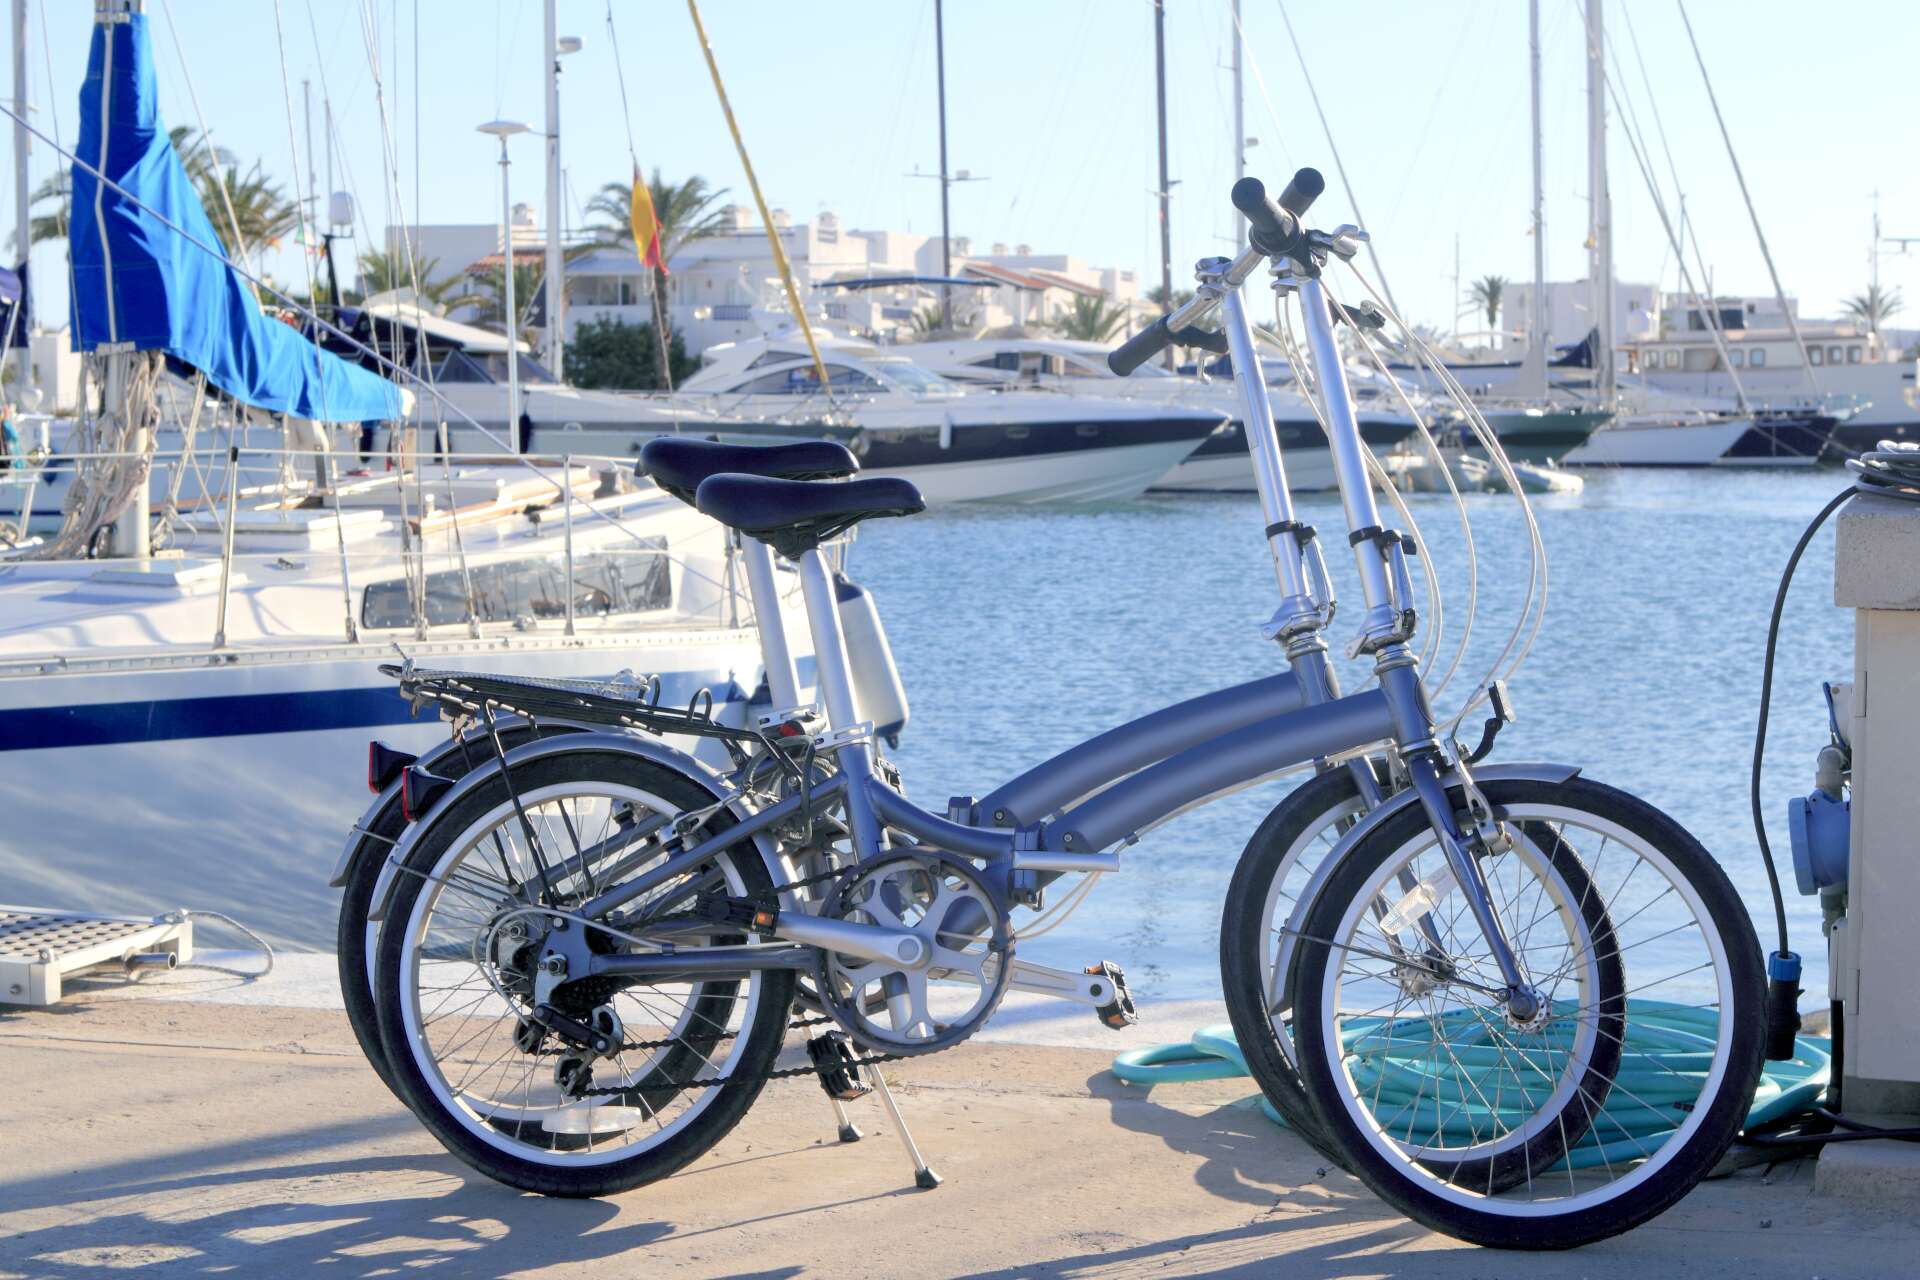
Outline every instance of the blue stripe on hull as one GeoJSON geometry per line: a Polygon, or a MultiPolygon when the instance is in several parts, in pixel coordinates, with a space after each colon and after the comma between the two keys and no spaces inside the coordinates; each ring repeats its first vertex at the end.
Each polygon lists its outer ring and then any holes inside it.
{"type": "MultiPolygon", "coordinates": [[[[73,705],[0,711],[0,752],[374,727],[406,723],[414,718],[409,704],[392,685],[348,689],[216,696],[73,705]]],[[[725,672],[662,674],[662,703],[681,706],[702,687],[712,688],[718,702],[745,700],[745,695],[725,672]]]]}

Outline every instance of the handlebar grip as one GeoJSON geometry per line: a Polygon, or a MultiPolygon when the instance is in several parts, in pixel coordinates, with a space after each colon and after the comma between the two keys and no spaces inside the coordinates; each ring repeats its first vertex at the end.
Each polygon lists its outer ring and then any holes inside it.
{"type": "Polygon", "coordinates": [[[1297,217],[1303,217],[1314,202],[1325,190],[1325,180],[1318,170],[1308,167],[1297,170],[1278,200],[1279,206],[1297,217]]]}
{"type": "Polygon", "coordinates": [[[1231,191],[1232,204],[1248,219],[1250,226],[1249,239],[1256,248],[1270,256],[1284,255],[1292,246],[1299,236],[1299,224],[1295,215],[1277,205],[1267,196],[1264,184],[1258,179],[1250,176],[1237,181],[1231,191]]]}
{"type": "Polygon", "coordinates": [[[1110,371],[1124,378],[1157,355],[1173,342],[1173,336],[1168,326],[1166,317],[1162,316],[1109,354],[1107,360],[1110,371]]]}

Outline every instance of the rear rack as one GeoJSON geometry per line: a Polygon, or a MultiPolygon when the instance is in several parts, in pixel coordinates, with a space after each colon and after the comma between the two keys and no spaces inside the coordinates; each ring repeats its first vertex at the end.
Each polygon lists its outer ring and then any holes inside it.
{"type": "Polygon", "coordinates": [[[381,665],[380,672],[398,680],[401,694],[417,709],[432,705],[460,716],[488,719],[499,710],[537,722],[544,720],[642,730],[657,734],[678,734],[719,739],[733,748],[749,744],[766,747],[771,755],[784,762],[787,753],[773,749],[773,741],[761,730],[724,725],[714,718],[715,701],[711,690],[702,686],[684,707],[660,706],[661,681],[657,675],[641,678],[626,670],[609,679],[531,677],[417,668],[410,662],[381,665]]]}

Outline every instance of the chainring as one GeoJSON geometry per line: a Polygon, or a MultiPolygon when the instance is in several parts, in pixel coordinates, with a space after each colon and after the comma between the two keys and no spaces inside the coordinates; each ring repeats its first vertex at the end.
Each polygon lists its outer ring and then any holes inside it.
{"type": "Polygon", "coordinates": [[[964,1041],[989,1019],[1003,999],[1012,977],[1013,938],[1005,907],[968,860],[939,850],[915,849],[884,854],[848,869],[830,891],[820,910],[821,917],[907,930],[920,938],[929,961],[919,966],[850,956],[820,949],[814,975],[824,1008],[863,1049],[906,1056],[937,1052],[964,1041]],[[934,992],[957,993],[971,987],[973,997],[963,1006],[952,1000],[934,998],[934,992]]]}

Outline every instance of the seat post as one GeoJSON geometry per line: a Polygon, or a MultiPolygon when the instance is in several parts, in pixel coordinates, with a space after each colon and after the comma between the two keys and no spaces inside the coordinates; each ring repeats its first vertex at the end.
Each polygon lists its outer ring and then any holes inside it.
{"type": "Polygon", "coordinates": [[[860,722],[849,661],[840,621],[835,587],[823,554],[817,546],[801,553],[797,560],[817,665],[817,682],[831,728],[837,730],[849,728],[860,722]]]}
{"type": "Polygon", "coordinates": [[[802,704],[796,663],[790,648],[779,597],[778,580],[771,548],[757,539],[741,534],[742,555],[761,645],[769,690],[775,712],[783,712],[802,704]]]}
{"type": "MultiPolygon", "coordinates": [[[[822,551],[813,545],[796,557],[817,661],[817,683],[832,730],[850,729],[860,721],[833,580],[822,551]]],[[[863,740],[846,743],[837,754],[838,765],[851,783],[844,800],[856,858],[867,857],[887,847],[887,835],[866,790],[873,779],[872,744],[863,740]]]]}

